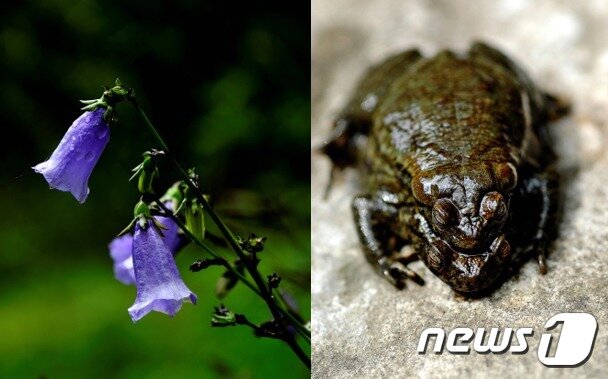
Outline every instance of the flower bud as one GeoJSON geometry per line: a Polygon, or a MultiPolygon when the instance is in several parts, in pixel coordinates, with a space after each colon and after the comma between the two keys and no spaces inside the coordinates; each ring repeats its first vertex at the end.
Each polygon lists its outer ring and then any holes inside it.
{"type": "Polygon", "coordinates": [[[177,210],[180,204],[182,203],[184,196],[183,192],[181,188],[182,182],[178,181],[171,186],[160,199],[164,203],[171,203],[171,209],[177,210]]]}
{"type": "Polygon", "coordinates": [[[220,307],[215,307],[215,311],[212,315],[211,324],[214,327],[218,327],[235,326],[236,322],[235,314],[227,309],[224,305],[220,305],[220,307]]]}
{"type": "Polygon", "coordinates": [[[239,243],[242,249],[252,254],[254,254],[263,251],[265,242],[267,237],[259,237],[251,232],[247,240],[241,240],[239,243]]]}
{"type": "Polygon", "coordinates": [[[187,205],[185,211],[185,223],[186,227],[194,236],[200,240],[204,239],[206,230],[205,225],[203,208],[201,204],[196,199],[192,199],[194,200],[189,201],[187,205]]]}
{"type": "Polygon", "coordinates": [[[153,149],[142,154],[143,159],[141,163],[131,170],[135,172],[130,179],[131,180],[138,176],[138,189],[141,194],[153,194],[153,182],[159,175],[159,171],[157,165],[157,157],[164,155],[163,151],[153,149]]]}

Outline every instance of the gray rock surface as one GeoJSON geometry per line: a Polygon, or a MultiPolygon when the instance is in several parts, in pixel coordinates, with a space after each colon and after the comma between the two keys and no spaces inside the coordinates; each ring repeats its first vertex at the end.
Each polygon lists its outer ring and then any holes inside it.
{"type": "Polygon", "coordinates": [[[474,39],[484,40],[500,48],[520,64],[542,88],[569,99],[574,107],[572,115],[553,126],[564,190],[564,217],[560,225],[561,235],[548,259],[549,273],[545,276],[538,275],[535,262],[528,262],[517,275],[488,297],[480,300],[462,300],[419,262],[412,266],[426,279],[427,286],[410,285],[404,291],[397,291],[375,274],[365,260],[359,248],[350,210],[351,199],[357,192],[357,174],[350,169],[336,185],[328,201],[323,201],[322,196],[329,172],[329,163],[324,157],[312,154],[312,212],[313,376],[317,378],[370,377],[464,377],[468,378],[503,377],[608,377],[608,151],[606,147],[608,128],[608,2],[600,0],[574,1],[531,1],[517,0],[479,1],[449,0],[441,1],[403,0],[314,0],[312,4],[312,147],[318,146],[330,129],[332,117],[345,101],[362,72],[388,55],[412,47],[419,47],[427,56],[442,48],[464,51],[474,39]],[[533,327],[536,332],[525,355],[486,355],[416,354],[416,348],[421,331],[428,327],[440,327],[447,330],[457,327],[533,327]],[[536,354],[545,322],[559,312],[590,312],[597,318],[599,329],[593,354],[587,363],[577,369],[547,368],[538,361],[536,354]]]}

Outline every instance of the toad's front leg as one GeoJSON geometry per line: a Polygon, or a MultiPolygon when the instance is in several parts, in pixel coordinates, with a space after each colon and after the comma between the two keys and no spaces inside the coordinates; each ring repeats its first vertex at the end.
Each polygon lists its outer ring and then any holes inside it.
{"type": "Polygon", "coordinates": [[[558,206],[558,174],[553,169],[546,169],[545,171],[537,172],[533,172],[525,177],[515,199],[518,208],[521,212],[519,218],[515,224],[520,226],[518,230],[521,234],[527,234],[529,238],[528,246],[524,250],[529,251],[537,255],[540,273],[544,275],[547,271],[545,260],[547,246],[551,240],[555,238],[557,230],[558,206]]]}
{"type": "Polygon", "coordinates": [[[536,175],[528,182],[528,189],[531,193],[535,193],[541,200],[542,207],[540,212],[536,235],[534,239],[536,246],[540,273],[544,275],[547,271],[545,259],[547,247],[550,241],[554,238],[557,231],[556,224],[556,219],[558,215],[558,186],[559,180],[557,172],[552,170],[547,171],[536,175]]]}
{"type": "Polygon", "coordinates": [[[419,275],[407,266],[410,261],[418,259],[417,256],[405,258],[399,256],[398,251],[407,242],[390,227],[398,222],[399,210],[395,205],[387,203],[378,196],[361,195],[356,197],[352,204],[355,222],[360,241],[367,259],[381,275],[399,289],[405,288],[405,280],[409,278],[418,284],[423,285],[424,281],[419,275]]]}

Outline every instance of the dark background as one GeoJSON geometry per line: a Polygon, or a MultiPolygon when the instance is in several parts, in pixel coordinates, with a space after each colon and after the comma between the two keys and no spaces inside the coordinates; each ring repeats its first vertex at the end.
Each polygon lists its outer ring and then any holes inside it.
{"type": "MultiPolygon", "coordinates": [[[[248,328],[209,328],[210,314],[219,301],[214,297],[214,284],[223,271],[217,268],[194,274],[186,269],[192,261],[204,257],[202,251],[190,246],[176,260],[186,283],[199,297],[199,305],[186,304],[173,320],[155,312],[134,325],[126,312],[135,298],[135,288],[114,281],[106,244],[129,222],[138,195],[134,183],[127,181],[143,150],[157,146],[137,114],[126,104],[119,106],[120,122],[111,129],[111,139],[89,181],[91,192],[85,204],[79,205],[70,194],[49,189],[44,179],[29,168],[49,157],[70,124],[81,113],[79,99],[99,98],[101,84],[111,85],[116,77],[137,91],[138,99],[183,164],[196,167],[217,208],[237,234],[245,235],[252,231],[269,237],[262,261],[262,272],[284,274],[284,287],[294,294],[307,320],[310,316],[310,171],[309,150],[310,96],[309,3],[174,1],[170,2],[39,0],[0,5],[0,126],[3,138],[0,159],[0,376],[15,378],[127,377],[140,378],[243,377],[308,376],[308,372],[282,342],[254,338],[248,328]]],[[[230,308],[261,324],[270,317],[262,302],[240,285],[223,302],[230,308]]],[[[161,168],[160,189],[178,179],[173,167],[165,163],[161,168]]]]}

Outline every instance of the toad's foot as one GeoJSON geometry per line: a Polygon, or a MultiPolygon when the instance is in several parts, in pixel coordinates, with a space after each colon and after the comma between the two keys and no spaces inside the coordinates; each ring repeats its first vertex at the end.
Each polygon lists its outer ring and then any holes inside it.
{"type": "Polygon", "coordinates": [[[373,265],[377,272],[392,284],[399,289],[404,289],[407,278],[420,285],[424,285],[424,280],[415,272],[406,265],[410,262],[417,259],[415,255],[404,256],[397,251],[391,255],[386,252],[395,251],[396,246],[394,246],[395,235],[390,230],[390,224],[398,214],[397,208],[393,205],[385,202],[376,196],[357,196],[353,202],[353,211],[360,241],[368,261],[373,265]]]}

